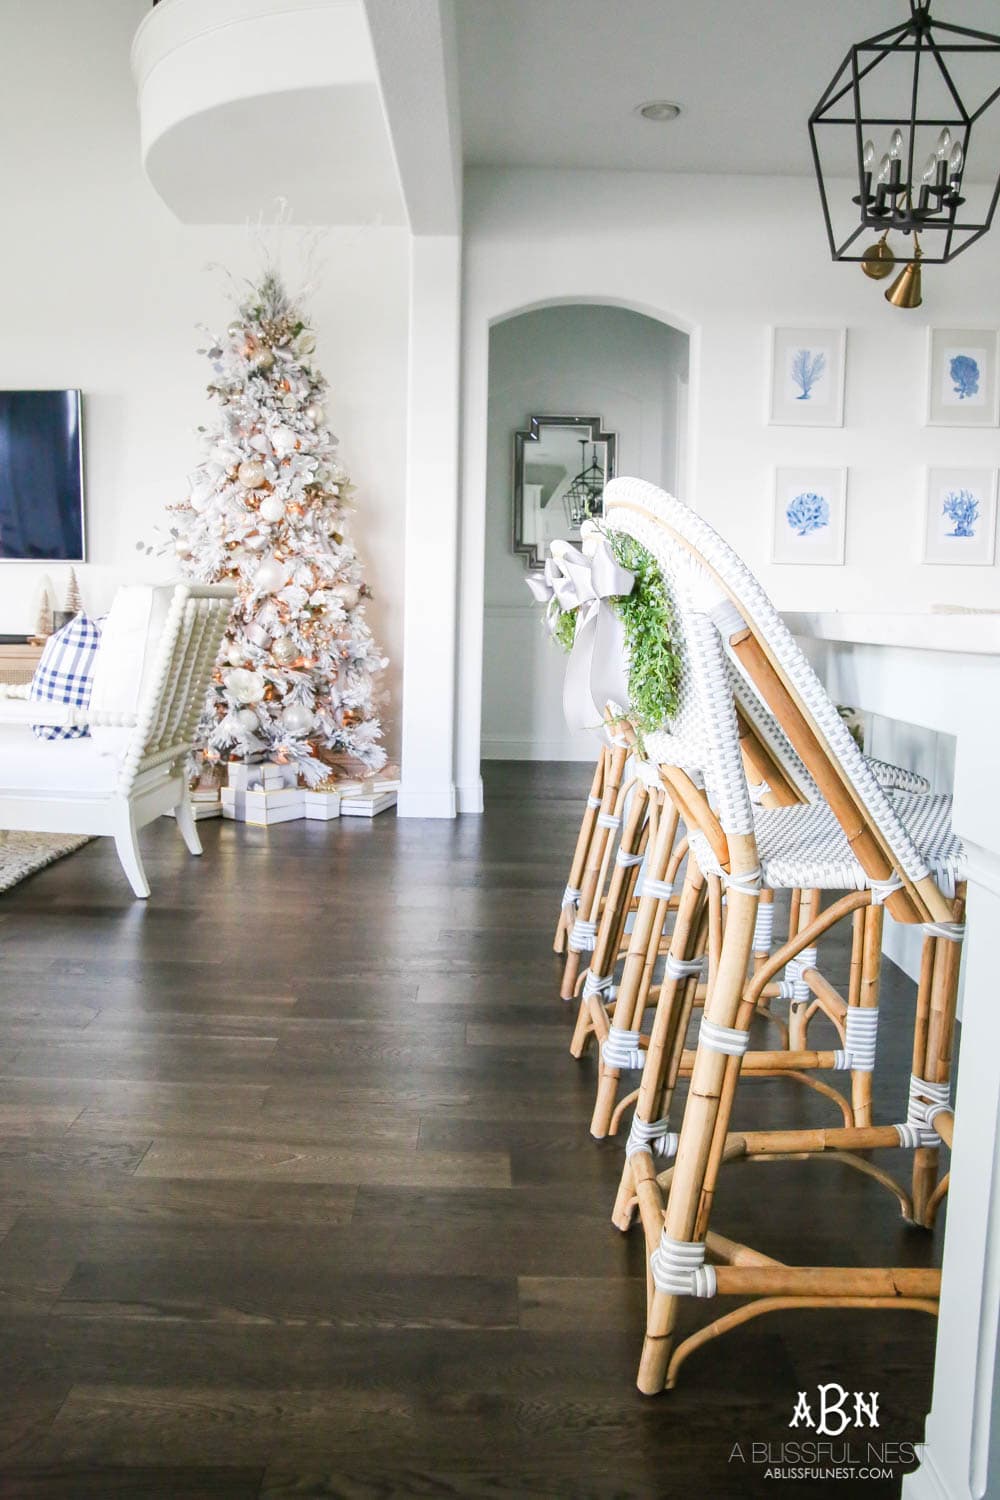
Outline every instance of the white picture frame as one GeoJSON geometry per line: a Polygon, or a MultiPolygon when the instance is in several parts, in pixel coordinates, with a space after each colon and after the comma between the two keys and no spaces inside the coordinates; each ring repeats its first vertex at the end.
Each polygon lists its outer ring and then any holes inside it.
{"type": "Polygon", "coordinates": [[[809,466],[775,467],[772,479],[772,533],[771,562],[781,565],[843,565],[845,559],[847,470],[843,468],[809,466]]]}
{"type": "Polygon", "coordinates": [[[931,565],[992,565],[995,555],[997,520],[997,470],[989,467],[940,466],[927,468],[926,479],[922,562],[931,565]]]}
{"type": "Polygon", "coordinates": [[[935,426],[968,427],[996,427],[1000,418],[1000,383],[998,379],[998,334],[996,329],[984,330],[929,328],[928,336],[925,425],[935,426]]]}
{"type": "Polygon", "coordinates": [[[772,425],[805,426],[843,426],[846,355],[846,329],[842,327],[801,327],[774,327],[768,330],[767,424],[772,425]]]}

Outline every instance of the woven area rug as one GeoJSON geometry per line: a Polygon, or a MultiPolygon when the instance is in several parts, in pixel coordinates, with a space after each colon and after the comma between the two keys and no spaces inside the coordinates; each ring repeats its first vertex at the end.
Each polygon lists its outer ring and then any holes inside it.
{"type": "Polygon", "coordinates": [[[7,890],[37,871],[90,842],[89,836],[11,831],[0,831],[0,892],[7,890]]]}

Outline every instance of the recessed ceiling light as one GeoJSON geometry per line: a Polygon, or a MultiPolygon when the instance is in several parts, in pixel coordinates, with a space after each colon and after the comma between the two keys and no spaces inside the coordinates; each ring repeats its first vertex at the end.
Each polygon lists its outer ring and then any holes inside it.
{"type": "Polygon", "coordinates": [[[667,122],[675,120],[681,114],[681,108],[677,103],[665,100],[650,100],[635,107],[635,113],[648,120],[656,122],[667,122]]]}

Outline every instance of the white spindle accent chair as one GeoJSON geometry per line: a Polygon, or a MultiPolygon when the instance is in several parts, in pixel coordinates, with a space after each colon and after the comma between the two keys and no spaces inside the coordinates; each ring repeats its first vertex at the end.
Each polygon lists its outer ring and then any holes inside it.
{"type": "MultiPolygon", "coordinates": [[[[673,605],[681,673],[679,712],[669,734],[647,736],[646,751],[685,802],[695,874],[709,889],[709,988],[666,1203],[652,1160],[652,1142],[668,1125],[651,1111],[663,1080],[652,1078],[654,1047],[651,1041],[626,1168],[648,1238],[651,1293],[638,1386],[649,1394],[673,1384],[684,1357],[707,1340],[777,1306],[892,1307],[935,1313],[940,1273],[916,1268],[791,1267],[712,1232],[708,1225],[721,1164],[734,1158],[829,1151],[892,1190],[909,1218],[929,1224],[945,1183],[934,1186],[940,1142],[952,1140],[949,1077],[963,911],[963,850],[950,831],[950,798],[884,792],[789,632],[748,568],[700,516],[650,484],[621,478],[610,485],[605,498],[607,526],[633,536],[654,555],[673,605]],[[882,919],[886,910],[895,920],[923,926],[926,948],[914,1019],[914,1064],[904,1121],[890,1126],[853,1125],[843,1129],[729,1133],[729,1121],[756,1002],[764,985],[788,959],[797,957],[807,982],[814,974],[816,940],[836,921],[855,912],[862,918],[861,979],[856,1005],[828,996],[833,1018],[839,1015],[843,1049],[815,1057],[828,1067],[870,1070],[874,1066],[882,919]],[[821,795],[820,800],[766,809],[752,803],[741,755],[731,668],[734,659],[783,728],[821,795]],[[793,937],[747,983],[746,975],[761,888],[847,891],[793,937]],[[679,1297],[748,1296],[750,1301],[674,1347],[679,1297]],[[860,1153],[887,1147],[913,1150],[913,1198],[860,1153]],[[726,889],[727,914],[722,922],[721,890],[726,889]]],[[[791,1051],[775,1066],[797,1065],[791,1051]]]]}
{"type": "Polygon", "coordinates": [[[231,587],[183,583],[163,587],[131,586],[120,590],[106,619],[96,659],[90,707],[81,709],[9,696],[0,700],[0,829],[112,836],[124,871],[137,898],[150,895],[138,843],[138,829],[170,811],[191,854],[202,854],[188,791],[186,764],[236,593],[231,587]],[[35,738],[31,725],[88,725],[91,734],[83,738],[52,740],[35,738]]]}

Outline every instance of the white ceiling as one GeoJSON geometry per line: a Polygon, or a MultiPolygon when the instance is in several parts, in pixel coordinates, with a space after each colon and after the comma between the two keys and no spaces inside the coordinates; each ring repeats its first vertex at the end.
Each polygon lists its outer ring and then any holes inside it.
{"type": "MultiPolygon", "coordinates": [[[[457,0],[460,91],[464,152],[466,164],[727,173],[808,174],[812,171],[806,120],[852,43],[902,22],[910,15],[907,0],[616,0],[457,0]],[[650,98],[669,98],[683,105],[683,116],[672,124],[656,125],[633,114],[635,105],[650,98]]],[[[1000,32],[999,0],[934,0],[934,19],[1000,32]]],[[[991,128],[988,142],[994,156],[998,134],[991,128]]]]}

